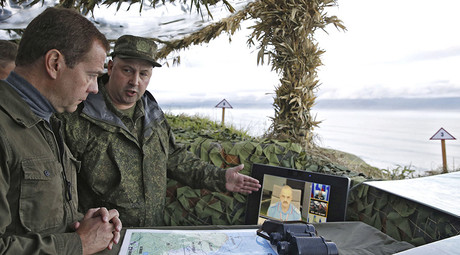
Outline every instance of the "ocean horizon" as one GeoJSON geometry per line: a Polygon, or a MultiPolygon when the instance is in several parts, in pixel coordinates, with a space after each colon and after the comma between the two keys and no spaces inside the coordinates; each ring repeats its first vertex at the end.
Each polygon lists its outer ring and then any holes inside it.
{"type": "MultiPolygon", "coordinates": [[[[370,98],[348,99],[324,99],[318,98],[315,103],[313,110],[328,109],[355,109],[378,110],[418,110],[437,111],[441,110],[446,111],[455,111],[460,110],[460,97],[436,97],[414,98],[392,97],[390,98],[370,98]]],[[[181,99],[159,100],[160,105],[164,108],[211,108],[216,106],[223,98],[206,98],[198,101],[187,99],[181,99]]],[[[235,98],[225,98],[229,103],[236,108],[258,108],[260,109],[273,108],[273,98],[266,96],[268,97],[256,98],[241,97],[235,98]]]]}
{"type": "MultiPolygon", "coordinates": [[[[439,170],[442,166],[441,141],[429,139],[442,127],[455,137],[460,135],[460,98],[453,98],[445,101],[438,99],[398,100],[381,100],[380,106],[369,107],[363,106],[369,103],[369,100],[352,100],[320,101],[312,110],[312,115],[322,123],[312,131],[316,136],[315,142],[319,146],[346,152],[356,155],[372,166],[382,169],[390,169],[409,167],[419,173],[434,170],[439,170]],[[354,105],[347,104],[343,107],[343,103],[355,102],[354,105]],[[391,107],[383,107],[384,102],[388,103],[391,107]],[[414,103],[424,101],[424,105],[414,103]],[[394,103],[399,101],[399,105],[394,103]]],[[[225,124],[242,130],[255,137],[261,136],[267,131],[271,124],[271,119],[274,115],[273,106],[264,104],[241,105],[233,103],[233,108],[225,110],[225,124]]],[[[194,107],[187,105],[162,105],[163,111],[175,114],[183,113],[191,116],[196,115],[220,122],[222,117],[222,110],[214,107],[217,102],[213,105],[194,107]]],[[[449,170],[460,168],[460,143],[456,140],[446,140],[447,165],[449,170]]]]}

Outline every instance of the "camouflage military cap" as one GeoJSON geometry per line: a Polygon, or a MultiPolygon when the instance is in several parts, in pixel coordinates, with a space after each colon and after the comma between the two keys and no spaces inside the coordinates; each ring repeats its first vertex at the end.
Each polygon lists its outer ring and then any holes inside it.
{"type": "Polygon", "coordinates": [[[115,45],[114,50],[111,54],[112,58],[116,56],[123,59],[140,59],[145,60],[151,63],[155,67],[162,67],[156,60],[157,46],[154,41],[147,38],[140,37],[129,35],[124,35],[117,39],[115,45]]]}

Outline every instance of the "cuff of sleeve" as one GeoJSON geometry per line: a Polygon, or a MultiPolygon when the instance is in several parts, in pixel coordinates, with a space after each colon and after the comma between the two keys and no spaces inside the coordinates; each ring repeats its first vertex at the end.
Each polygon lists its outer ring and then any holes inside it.
{"type": "Polygon", "coordinates": [[[78,212],[77,211],[76,216],[77,214],[76,219],[79,221],[83,220],[84,216],[84,214],[80,212],[78,212]]]}
{"type": "Polygon", "coordinates": [[[67,233],[59,234],[55,235],[57,246],[57,247],[59,254],[76,255],[82,255],[83,253],[81,240],[79,236],[76,232],[71,232],[73,233],[67,233]]]}
{"type": "Polygon", "coordinates": [[[226,171],[228,170],[224,169],[218,168],[217,173],[217,179],[215,185],[217,186],[215,187],[218,191],[222,192],[226,192],[227,190],[225,185],[226,183],[226,171]]]}

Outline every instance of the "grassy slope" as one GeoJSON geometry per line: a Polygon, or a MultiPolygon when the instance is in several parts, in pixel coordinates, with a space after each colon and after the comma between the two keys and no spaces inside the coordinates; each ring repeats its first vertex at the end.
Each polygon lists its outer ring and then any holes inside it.
{"type": "MultiPolygon", "coordinates": [[[[188,143],[199,137],[206,137],[215,139],[221,141],[235,141],[257,140],[258,138],[251,137],[244,131],[238,130],[232,127],[222,127],[217,123],[202,117],[197,116],[177,115],[167,114],[168,121],[172,128],[178,142],[188,143]]],[[[379,169],[369,165],[357,156],[344,152],[330,149],[320,148],[318,147],[308,153],[321,158],[334,164],[343,166],[354,172],[362,173],[369,177],[377,179],[385,178],[383,179],[391,178],[386,173],[379,169]]]]}

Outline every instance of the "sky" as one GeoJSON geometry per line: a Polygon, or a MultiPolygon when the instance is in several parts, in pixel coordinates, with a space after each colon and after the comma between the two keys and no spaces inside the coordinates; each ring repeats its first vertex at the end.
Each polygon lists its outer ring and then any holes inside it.
{"type": "Polygon", "coordinates": [[[371,0],[349,0],[339,2],[339,7],[335,10],[338,17],[344,21],[348,31],[343,33],[338,33],[332,30],[330,36],[318,38],[322,47],[327,51],[323,60],[324,64],[319,75],[323,85],[320,92],[321,97],[337,98],[348,98],[409,97],[433,97],[460,96],[460,78],[458,70],[460,66],[460,37],[458,13],[460,2],[453,0],[441,0],[436,2],[424,0],[385,1],[371,0]]]}
{"type": "MultiPolygon", "coordinates": [[[[322,57],[323,65],[317,69],[320,85],[317,92],[318,99],[409,97],[460,97],[460,77],[458,70],[460,66],[460,37],[458,13],[460,9],[460,0],[402,0],[337,0],[338,6],[326,9],[328,15],[337,15],[348,29],[340,32],[333,25],[326,28],[327,33],[319,29],[315,34],[315,38],[325,52],[322,57]]],[[[153,92],[160,103],[193,103],[198,106],[204,100],[215,100],[216,104],[225,97],[229,102],[238,101],[272,103],[272,99],[280,78],[268,64],[257,66],[257,47],[247,47],[246,42],[251,31],[249,27],[253,21],[248,21],[242,24],[242,29],[234,35],[230,44],[229,37],[225,34],[207,44],[192,47],[180,52],[181,65],[155,69],[148,89],[153,92]]],[[[150,36],[166,40],[175,39],[182,36],[193,28],[197,28],[226,16],[225,8],[217,6],[211,7],[215,19],[211,20],[205,14],[203,19],[199,19],[195,9],[190,10],[190,6],[173,3],[168,5],[159,5],[154,9],[148,6],[139,14],[139,5],[134,5],[128,13],[123,6],[117,13],[114,6],[108,9],[102,6],[91,19],[95,21],[96,25],[109,39],[117,39],[120,35],[128,33],[140,36],[150,36]]],[[[10,6],[11,16],[1,16],[0,28],[25,27],[30,20],[43,10],[47,6],[35,5],[30,8],[19,6],[10,6]]],[[[247,0],[231,0],[233,6],[238,9],[243,8],[247,0]]],[[[0,39],[7,39],[6,32],[0,30],[0,39]]],[[[58,0],[44,0],[52,4],[58,0]]]]}
{"type": "Polygon", "coordinates": [[[198,104],[203,101],[215,98],[216,104],[225,97],[230,103],[236,99],[241,100],[269,101],[272,97],[279,79],[278,74],[271,70],[269,65],[257,66],[256,47],[249,48],[246,43],[249,30],[239,32],[232,37],[232,41],[230,44],[228,35],[221,36],[208,44],[200,46],[192,46],[187,50],[179,52],[181,61],[179,66],[168,67],[165,65],[159,69],[154,69],[149,88],[162,103],[192,102],[198,104]]]}
{"type": "MultiPolygon", "coordinates": [[[[460,1],[452,0],[429,1],[425,0],[343,0],[338,2],[338,6],[327,9],[328,14],[338,16],[347,28],[347,31],[339,31],[333,25],[326,28],[327,33],[319,30],[315,35],[321,49],[327,51],[322,57],[323,65],[318,70],[318,77],[321,84],[317,92],[318,99],[408,97],[460,97],[460,76],[458,75],[460,66],[460,37],[458,13],[460,9],[460,1]]],[[[180,53],[182,65],[175,67],[163,67],[155,70],[149,88],[161,102],[165,103],[181,101],[198,103],[206,99],[214,98],[218,100],[225,97],[231,104],[231,99],[270,102],[277,85],[279,77],[268,65],[257,66],[257,47],[247,47],[246,40],[251,30],[242,29],[233,36],[231,44],[226,34],[206,45],[194,46],[180,53]]],[[[246,22],[242,26],[249,26],[251,22],[246,22]]]]}

